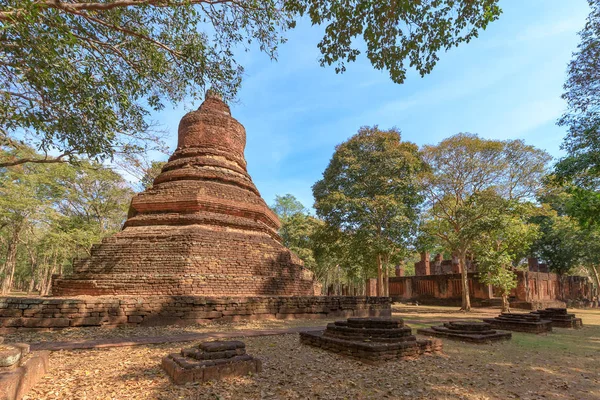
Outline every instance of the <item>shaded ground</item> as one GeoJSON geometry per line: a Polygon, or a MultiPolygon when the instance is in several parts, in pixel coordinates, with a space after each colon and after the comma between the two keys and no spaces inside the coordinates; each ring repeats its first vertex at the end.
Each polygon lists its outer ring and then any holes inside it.
{"type": "MultiPolygon", "coordinates": [[[[555,329],[554,333],[541,336],[514,332],[512,341],[489,345],[466,344],[444,340],[444,355],[426,356],[417,360],[392,362],[375,367],[300,344],[296,335],[245,338],[248,352],[263,359],[264,370],[260,375],[200,385],[174,386],[158,366],[162,356],[194,343],[142,346],[93,350],[52,352],[50,373],[31,392],[28,399],[338,399],[563,399],[600,400],[600,310],[574,310],[583,320],[585,327],[581,330],[555,329]]],[[[394,308],[412,322],[412,328],[430,325],[429,321],[467,317],[454,308],[418,307],[418,314],[414,307],[394,308]]],[[[274,321],[286,326],[322,324],[326,321],[274,321]]],[[[497,310],[478,310],[468,318],[498,314],[497,310]]],[[[222,329],[235,329],[227,324],[222,329]]]]}
{"type": "Polygon", "coordinates": [[[280,329],[304,326],[323,326],[336,319],[323,319],[317,320],[299,319],[297,320],[273,320],[242,322],[222,323],[211,323],[199,325],[181,326],[159,326],[155,327],[133,326],[105,327],[91,327],[69,328],[57,330],[41,331],[20,331],[3,335],[6,342],[26,342],[31,343],[53,341],[74,341],[104,339],[156,336],[163,336],[193,333],[220,332],[230,332],[246,330],[280,329]]]}

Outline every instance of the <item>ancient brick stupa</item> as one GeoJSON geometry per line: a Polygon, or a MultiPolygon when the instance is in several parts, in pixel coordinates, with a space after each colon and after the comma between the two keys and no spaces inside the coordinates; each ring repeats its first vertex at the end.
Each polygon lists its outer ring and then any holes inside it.
{"type": "Polygon", "coordinates": [[[59,277],[54,280],[52,292],[55,296],[90,295],[193,295],[216,296],[302,296],[318,294],[318,288],[311,272],[303,267],[300,259],[283,246],[277,232],[280,225],[277,217],[267,206],[248,174],[244,154],[246,136],[244,127],[231,116],[229,108],[217,95],[209,93],[199,109],[185,115],[179,124],[177,149],[154,182],[153,187],[135,196],[131,202],[129,214],[122,231],[104,240],[93,248],[89,259],[75,261],[73,275],[59,277]]]}

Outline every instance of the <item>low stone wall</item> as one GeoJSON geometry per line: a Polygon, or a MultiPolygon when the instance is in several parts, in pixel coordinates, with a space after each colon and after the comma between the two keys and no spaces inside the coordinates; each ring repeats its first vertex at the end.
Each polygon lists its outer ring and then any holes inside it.
{"type": "Polygon", "coordinates": [[[63,328],[72,327],[93,326],[194,324],[215,321],[225,322],[243,320],[348,317],[391,316],[391,299],[384,297],[321,296],[291,297],[237,297],[223,298],[192,296],[97,296],[99,297],[49,298],[32,298],[10,297],[0,298],[0,332],[10,332],[19,329],[63,328]]]}

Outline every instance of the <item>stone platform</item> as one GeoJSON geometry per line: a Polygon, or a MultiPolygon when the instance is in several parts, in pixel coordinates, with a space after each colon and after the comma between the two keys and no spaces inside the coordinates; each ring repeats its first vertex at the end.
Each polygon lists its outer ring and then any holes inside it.
{"type": "Polygon", "coordinates": [[[535,334],[550,332],[552,331],[552,321],[540,318],[542,317],[538,314],[532,313],[501,313],[498,317],[490,319],[484,319],[483,321],[490,324],[494,329],[498,329],[530,333],[537,333],[535,334]]]}
{"type": "Polygon", "coordinates": [[[0,332],[12,332],[19,329],[61,328],[87,326],[150,325],[167,325],[171,324],[186,325],[219,321],[224,322],[246,320],[307,318],[311,319],[341,317],[391,316],[391,308],[390,299],[385,297],[319,296],[291,297],[278,296],[266,297],[219,297],[185,296],[87,296],[68,298],[34,298],[8,297],[0,298],[0,332]]]}
{"type": "Polygon", "coordinates": [[[501,331],[492,329],[490,324],[486,323],[469,321],[444,322],[443,326],[433,326],[430,328],[418,329],[417,333],[430,336],[440,337],[462,341],[476,343],[487,343],[504,340],[510,340],[513,335],[509,332],[501,331]]]}
{"type": "Polygon", "coordinates": [[[350,318],[346,321],[340,321],[328,324],[325,331],[300,332],[301,343],[320,348],[354,358],[369,364],[377,364],[387,361],[416,357],[425,353],[434,353],[442,350],[442,342],[436,339],[417,340],[410,327],[405,326],[402,319],[378,318],[350,318]]]}
{"type": "Polygon", "coordinates": [[[162,359],[162,367],[176,384],[184,384],[190,382],[203,382],[222,379],[227,377],[248,375],[250,373],[259,373],[262,369],[262,364],[260,360],[246,354],[245,345],[242,341],[216,341],[202,343],[194,348],[183,349],[180,353],[173,353],[162,359]]]}
{"type": "Polygon", "coordinates": [[[30,353],[29,345],[20,343],[10,344],[4,344],[2,336],[0,338],[0,400],[17,400],[22,398],[43,376],[46,372],[48,365],[48,359],[49,351],[42,351],[30,353]]]}
{"type": "Polygon", "coordinates": [[[569,328],[580,329],[583,327],[581,318],[576,318],[575,314],[567,312],[567,308],[547,308],[543,310],[537,310],[531,314],[538,314],[541,318],[552,321],[552,327],[569,328]]]}

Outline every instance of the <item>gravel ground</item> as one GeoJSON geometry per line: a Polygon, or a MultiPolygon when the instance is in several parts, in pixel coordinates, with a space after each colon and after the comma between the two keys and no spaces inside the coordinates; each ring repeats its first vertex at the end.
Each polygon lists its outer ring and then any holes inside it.
{"type": "MultiPolygon", "coordinates": [[[[264,372],[255,376],[228,379],[218,382],[180,386],[172,385],[160,367],[160,360],[165,355],[193,344],[152,345],[94,350],[52,352],[50,371],[25,399],[233,399],[513,399],[600,400],[600,371],[598,364],[600,349],[600,311],[575,311],[584,318],[585,327],[581,330],[555,329],[555,334],[533,335],[514,333],[512,341],[488,345],[468,344],[444,340],[444,355],[425,356],[415,360],[391,362],[381,366],[371,366],[334,354],[299,344],[298,335],[245,338],[248,353],[263,359],[264,372]]],[[[451,317],[455,315],[438,308],[438,313],[451,317]]],[[[431,315],[417,315],[429,319],[431,315]]],[[[415,316],[406,314],[408,320],[415,316]]]]}

